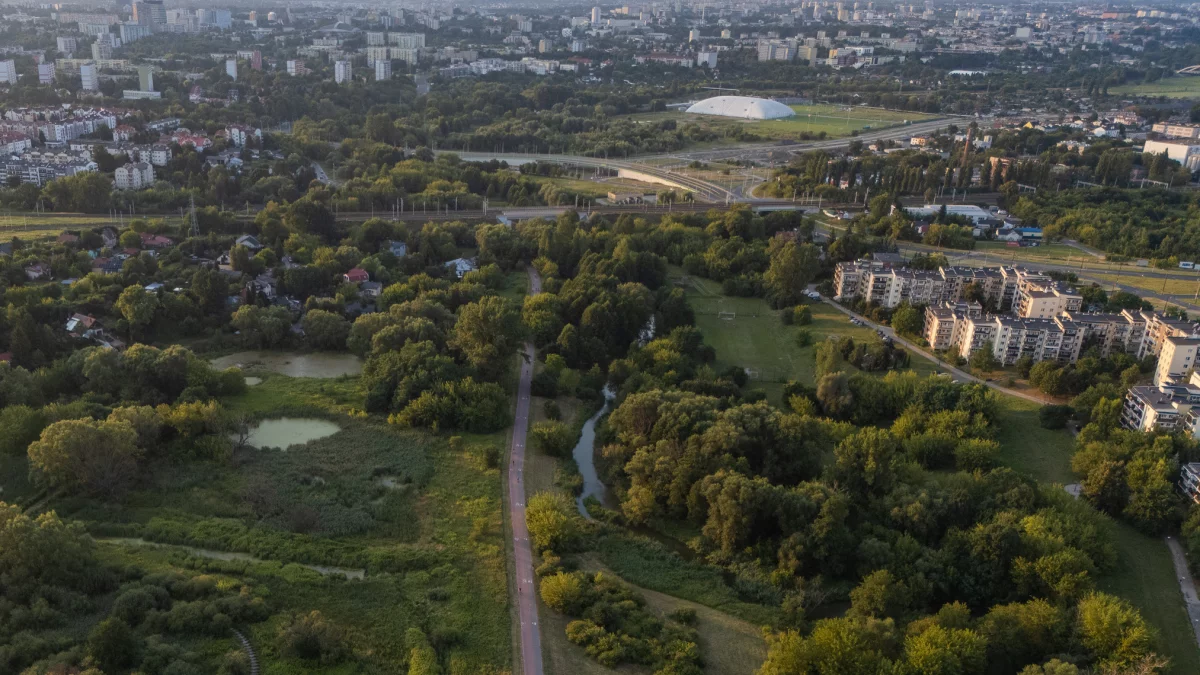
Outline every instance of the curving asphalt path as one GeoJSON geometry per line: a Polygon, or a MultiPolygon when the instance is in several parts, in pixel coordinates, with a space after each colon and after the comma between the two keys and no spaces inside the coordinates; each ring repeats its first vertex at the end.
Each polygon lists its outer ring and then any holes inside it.
{"type": "Polygon", "coordinates": [[[1188,567],[1186,556],[1183,547],[1175,537],[1166,536],[1165,540],[1170,550],[1175,570],[1179,580],[1180,589],[1185,601],[1186,609],[1198,644],[1200,644],[1200,599],[1190,571],[1188,567]]]}
{"type": "MultiPolygon", "coordinates": [[[[536,353],[532,343],[526,343],[522,349],[523,360],[518,387],[516,410],[511,440],[510,463],[508,474],[508,495],[517,591],[517,606],[520,625],[521,660],[523,675],[543,675],[543,666],[532,553],[525,513],[525,493],[523,471],[531,398],[531,382],[536,353]]],[[[537,272],[529,267],[530,295],[540,294],[541,280],[537,272]]]]}

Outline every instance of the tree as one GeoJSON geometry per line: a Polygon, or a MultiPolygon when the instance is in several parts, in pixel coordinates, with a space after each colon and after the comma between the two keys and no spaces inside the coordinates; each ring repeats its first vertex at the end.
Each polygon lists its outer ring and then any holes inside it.
{"type": "Polygon", "coordinates": [[[1126,480],[1125,466],[1123,462],[1108,460],[1099,463],[1088,472],[1081,484],[1081,493],[1094,507],[1111,515],[1116,516],[1124,512],[1129,499],[1129,490],[1126,480]]]}
{"type": "Polygon", "coordinates": [[[160,303],[156,295],[148,292],[140,284],[127,287],[122,291],[116,303],[116,307],[129,324],[131,337],[139,333],[142,328],[150,324],[153,320],[160,303]]]}
{"type": "Polygon", "coordinates": [[[1082,645],[1104,666],[1128,666],[1151,653],[1156,638],[1154,632],[1147,624],[1139,612],[1125,601],[1103,593],[1093,593],[1079,602],[1077,611],[1076,630],[1082,645]]]}
{"type": "Polygon", "coordinates": [[[343,350],[346,346],[346,342],[350,329],[350,324],[345,318],[338,314],[324,310],[314,309],[305,314],[301,324],[307,338],[313,345],[320,349],[333,350],[343,350]]]}
{"type": "Polygon", "coordinates": [[[334,215],[326,205],[307,196],[292,203],[288,206],[283,219],[285,225],[294,232],[314,235],[327,241],[332,239],[336,231],[336,224],[334,215]]]}
{"type": "Polygon", "coordinates": [[[530,431],[534,446],[541,452],[552,457],[565,457],[571,450],[575,435],[573,429],[562,422],[552,421],[535,423],[530,431]]]}
{"type": "Polygon", "coordinates": [[[893,577],[889,571],[885,569],[875,571],[863,578],[859,585],[850,592],[851,607],[846,616],[858,618],[896,618],[904,611],[909,602],[909,592],[905,585],[893,577]]]}
{"type": "Polygon", "coordinates": [[[1063,429],[1076,410],[1070,405],[1044,405],[1039,410],[1039,421],[1042,427],[1048,429],[1063,429]]]}
{"type": "Polygon", "coordinates": [[[28,447],[31,443],[37,440],[46,424],[45,418],[42,412],[25,405],[13,405],[6,408],[0,409],[0,455],[14,456],[25,454],[28,447]]]}
{"type": "Polygon", "coordinates": [[[118,619],[109,618],[102,621],[93,628],[87,639],[87,652],[103,670],[110,673],[122,672],[137,662],[140,646],[138,638],[127,624],[118,619]]]}
{"type": "Polygon", "coordinates": [[[207,312],[212,313],[224,308],[229,289],[228,282],[220,272],[201,266],[194,274],[192,279],[191,292],[196,298],[198,304],[207,312]]]}
{"type": "Polygon", "coordinates": [[[279,346],[290,333],[292,322],[291,312],[285,307],[274,306],[265,308],[252,305],[243,305],[231,316],[231,325],[241,332],[243,341],[255,348],[270,348],[279,346]]]}
{"type": "Polygon", "coordinates": [[[989,373],[997,370],[1000,366],[991,349],[986,346],[975,351],[971,355],[969,362],[970,366],[978,373],[989,373]]]}
{"type": "Polygon", "coordinates": [[[437,654],[425,633],[418,628],[413,627],[408,629],[405,634],[405,643],[409,650],[408,669],[409,675],[440,675],[441,670],[438,661],[437,654]]]}
{"type": "Polygon", "coordinates": [[[830,477],[851,494],[861,496],[887,493],[900,478],[899,473],[904,469],[904,459],[897,442],[890,432],[865,426],[846,438],[836,446],[834,463],[830,468],[830,477]]]}
{"type": "Polygon", "coordinates": [[[451,340],[451,344],[462,351],[470,363],[486,376],[497,377],[507,368],[520,343],[523,331],[520,315],[514,306],[505,299],[497,296],[487,296],[477,301],[460,307],[451,340]]]}
{"type": "Polygon", "coordinates": [[[966,675],[974,673],[983,673],[987,664],[987,640],[970,629],[949,629],[935,624],[916,635],[910,635],[905,641],[905,658],[911,672],[926,675],[966,675]]]}
{"type": "Polygon", "coordinates": [[[138,461],[143,454],[136,444],[137,435],[132,426],[123,422],[100,422],[88,419],[76,419],[56,422],[45,428],[38,440],[29,446],[28,453],[31,467],[40,473],[52,485],[79,489],[105,496],[111,496],[123,490],[136,474],[138,461]]]}
{"type": "Polygon", "coordinates": [[[280,652],[288,657],[317,662],[323,665],[333,665],[345,659],[350,653],[342,630],[323,616],[320,612],[315,610],[309,613],[293,615],[290,620],[280,626],[277,635],[277,644],[280,652]]]}
{"type": "Polygon", "coordinates": [[[909,335],[920,335],[924,327],[924,318],[922,312],[916,308],[904,303],[896,309],[891,318],[891,325],[894,330],[899,333],[909,335]]]}
{"type": "Polygon", "coordinates": [[[540,596],[547,606],[555,610],[571,616],[578,616],[583,609],[587,599],[587,590],[583,574],[579,572],[560,572],[540,579],[540,596]]]}
{"type": "Polygon", "coordinates": [[[563,494],[556,492],[540,492],[529,498],[526,509],[526,521],[533,544],[538,551],[551,550],[560,551],[574,540],[577,533],[577,524],[573,506],[563,494]]]}
{"type": "Polygon", "coordinates": [[[775,307],[788,307],[799,302],[808,285],[820,270],[820,251],[812,244],[798,244],[794,241],[775,238],[771,244],[770,264],[763,278],[769,299],[775,307]]]}
{"type": "Polygon", "coordinates": [[[140,249],[142,242],[140,234],[131,229],[122,232],[119,238],[119,245],[123,248],[127,248],[140,249]]]}

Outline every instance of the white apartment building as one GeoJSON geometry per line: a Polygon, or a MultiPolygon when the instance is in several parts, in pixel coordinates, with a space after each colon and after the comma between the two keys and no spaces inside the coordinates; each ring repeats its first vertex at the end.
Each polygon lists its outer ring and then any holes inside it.
{"type": "Polygon", "coordinates": [[[936,351],[948,350],[953,346],[961,344],[968,319],[982,319],[983,307],[977,302],[961,302],[955,303],[943,301],[935,305],[927,306],[925,313],[925,327],[923,335],[930,347],[936,351]]]}
{"type": "Polygon", "coordinates": [[[1163,342],[1153,380],[1155,386],[1177,382],[1187,377],[1195,370],[1197,353],[1200,348],[1200,337],[1187,337],[1169,336],[1163,342]]]}
{"type": "Polygon", "coordinates": [[[69,55],[73,54],[78,47],[78,42],[76,38],[72,37],[57,37],[57,50],[61,53],[69,55]]]}
{"type": "Polygon", "coordinates": [[[392,66],[390,60],[380,60],[375,62],[375,81],[384,81],[390,79],[392,75],[392,66]]]}
{"type": "Polygon", "coordinates": [[[289,76],[301,76],[307,74],[309,72],[303,60],[286,60],[286,71],[289,76]]]}
{"type": "Polygon", "coordinates": [[[154,170],[152,165],[142,162],[137,162],[123,165],[114,171],[114,183],[116,188],[121,190],[138,189],[152,185],[154,181],[154,170]]]}
{"type": "Polygon", "coordinates": [[[1082,306],[1082,296],[1066,284],[1058,282],[1023,279],[1018,284],[1016,299],[1013,312],[1016,316],[1024,318],[1052,318],[1065,311],[1078,311],[1082,306]]]}
{"type": "Polygon", "coordinates": [[[94,64],[84,64],[80,66],[80,72],[82,83],[82,90],[87,91],[99,91],[98,67],[94,64]]]}
{"type": "Polygon", "coordinates": [[[0,84],[7,84],[14,85],[18,83],[18,75],[14,60],[10,59],[8,60],[0,61],[0,84]]]}
{"type": "Polygon", "coordinates": [[[352,66],[350,61],[344,60],[335,61],[335,82],[339,84],[352,80],[352,66]]]}

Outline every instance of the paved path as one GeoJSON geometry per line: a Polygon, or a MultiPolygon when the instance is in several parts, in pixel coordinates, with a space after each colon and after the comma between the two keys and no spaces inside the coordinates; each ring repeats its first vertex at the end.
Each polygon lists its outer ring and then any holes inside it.
{"type": "Polygon", "coordinates": [[[1005,387],[993,382],[988,382],[969,373],[938,359],[918,346],[899,336],[889,327],[877,324],[862,316],[827,298],[822,297],[823,301],[847,315],[859,320],[869,327],[881,332],[886,336],[892,338],[895,342],[905,347],[916,356],[922,357],[936,364],[941,368],[952,375],[955,380],[963,382],[979,382],[1002,393],[1020,398],[1041,405],[1045,405],[1047,401],[1043,398],[1005,387]]]}
{"type": "Polygon", "coordinates": [[[259,661],[251,643],[241,631],[234,629],[233,632],[240,642],[244,649],[247,653],[250,664],[250,675],[259,675],[260,670],[259,665],[259,661]]]}
{"type": "MultiPolygon", "coordinates": [[[[523,480],[523,468],[530,409],[531,389],[535,351],[532,343],[526,343],[522,352],[525,357],[521,366],[516,411],[511,441],[508,494],[517,590],[517,600],[520,631],[522,672],[526,675],[543,675],[542,651],[538,626],[538,612],[534,578],[533,560],[525,514],[525,488],[523,480]]],[[[528,271],[530,281],[529,294],[536,295],[541,290],[541,278],[531,267],[528,271]]]]}
{"type": "Polygon", "coordinates": [[[1200,597],[1197,593],[1195,585],[1187,564],[1185,553],[1182,546],[1175,537],[1167,536],[1165,540],[1170,550],[1176,573],[1180,585],[1180,589],[1185,600],[1187,610],[1198,645],[1200,645],[1200,597]]]}

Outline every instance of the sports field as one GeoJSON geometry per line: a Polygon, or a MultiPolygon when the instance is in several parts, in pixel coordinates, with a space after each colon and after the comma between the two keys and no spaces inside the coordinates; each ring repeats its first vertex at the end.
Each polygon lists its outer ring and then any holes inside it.
{"type": "Polygon", "coordinates": [[[679,123],[690,123],[728,135],[735,131],[749,132],[772,140],[800,140],[804,137],[816,137],[823,133],[829,138],[836,138],[850,135],[854,132],[883,128],[932,119],[932,116],[920,113],[869,108],[819,104],[790,106],[796,113],[795,117],[773,120],[746,120],[707,115],[689,114],[682,111],[673,111],[630,115],[630,119],[639,122],[655,122],[673,120],[679,123]]]}
{"type": "Polygon", "coordinates": [[[1200,76],[1178,75],[1151,83],[1128,84],[1110,88],[1109,93],[1115,95],[1153,96],[1164,96],[1170,98],[1179,98],[1183,99],[1200,98],[1200,76]]]}

